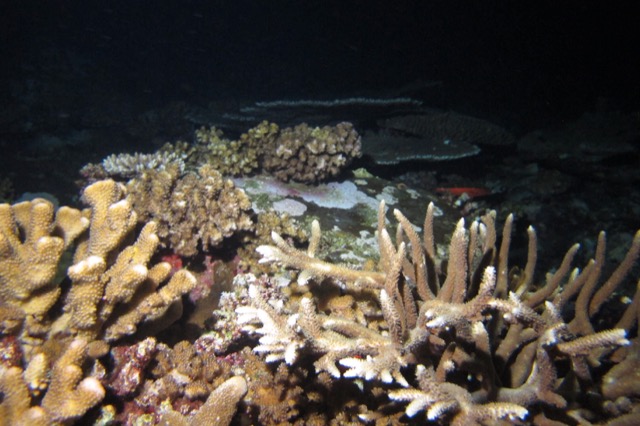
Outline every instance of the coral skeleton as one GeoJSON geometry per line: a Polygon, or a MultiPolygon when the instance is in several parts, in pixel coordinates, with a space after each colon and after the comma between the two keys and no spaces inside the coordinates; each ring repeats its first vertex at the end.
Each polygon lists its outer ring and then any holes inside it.
{"type": "MultiPolygon", "coordinates": [[[[637,324],[640,290],[619,318],[606,318],[601,309],[627,277],[640,253],[640,231],[635,236],[624,260],[604,282],[605,234],[601,232],[594,259],[582,270],[571,266],[579,245],[571,247],[555,272],[547,274],[545,282],[535,283],[536,239],[534,228],[528,228],[529,252],[524,269],[509,268],[508,257],[514,216],[508,216],[502,231],[502,243],[497,247],[495,213],[489,213],[467,227],[461,219],[451,238],[447,260],[436,258],[433,231],[433,203],[428,207],[421,238],[406,217],[396,209],[393,213],[398,222],[395,243],[386,227],[386,208],[383,201],[379,207],[377,237],[380,255],[378,270],[360,270],[325,262],[315,256],[322,235],[318,223],[313,222],[308,250],[295,249],[274,231],[273,244],[257,247],[263,262],[276,263],[299,270],[297,285],[307,292],[297,299],[290,291],[274,297],[272,288],[261,287],[258,280],[249,287],[249,296],[236,311],[244,331],[259,337],[254,352],[264,354],[267,362],[284,362],[291,367],[304,358],[313,360],[317,374],[328,373],[331,377],[364,380],[364,385],[383,386],[390,400],[410,418],[422,415],[428,421],[450,424],[483,424],[501,421],[540,423],[550,422],[575,423],[588,418],[604,420],[619,416],[637,419],[637,406],[629,400],[639,395],[629,384],[615,385],[615,370],[637,366],[638,343],[627,338],[637,324]],[[317,308],[323,296],[313,296],[332,282],[353,296],[373,295],[378,314],[368,313],[365,323],[317,308]],[[607,371],[614,362],[619,366],[607,371]]],[[[363,410],[361,420],[382,419],[383,413],[363,410]]]]}

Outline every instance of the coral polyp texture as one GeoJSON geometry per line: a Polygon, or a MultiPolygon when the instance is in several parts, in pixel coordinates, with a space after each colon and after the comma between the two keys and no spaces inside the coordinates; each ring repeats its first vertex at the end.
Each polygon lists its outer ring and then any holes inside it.
{"type": "Polygon", "coordinates": [[[250,174],[260,168],[260,157],[265,149],[269,147],[279,132],[279,128],[276,124],[265,121],[253,128],[242,134],[238,140],[231,140],[224,138],[222,132],[214,127],[198,129],[195,133],[196,142],[193,150],[190,154],[190,161],[196,164],[209,164],[224,175],[230,175],[237,176],[250,174]]]}
{"type": "Polygon", "coordinates": [[[218,245],[236,233],[253,230],[254,224],[251,218],[251,202],[243,190],[235,187],[232,181],[225,178],[208,164],[199,168],[197,172],[192,172],[182,175],[177,167],[170,167],[166,170],[160,171],[150,170],[131,180],[127,183],[128,198],[142,223],[152,220],[156,222],[158,227],[157,233],[163,246],[169,247],[176,253],[183,256],[191,256],[197,254],[199,250],[207,250],[218,245]]]}
{"type": "Polygon", "coordinates": [[[264,154],[263,166],[265,170],[279,179],[285,181],[293,180],[298,182],[315,183],[336,176],[355,158],[361,156],[361,142],[359,136],[350,123],[343,122],[335,126],[311,127],[304,123],[291,128],[283,129],[273,143],[271,149],[266,150],[264,154]]]}
{"type": "Polygon", "coordinates": [[[44,354],[34,357],[25,370],[17,366],[10,367],[0,366],[0,391],[4,397],[0,405],[0,425],[39,425],[66,424],[84,415],[88,409],[101,402],[105,395],[105,391],[99,380],[93,377],[83,377],[82,364],[86,358],[87,342],[79,339],[71,342],[66,350],[54,364],[49,372],[44,354]],[[43,397],[39,394],[42,392],[41,386],[47,389],[43,397]],[[32,399],[40,401],[40,405],[33,405],[32,399]]]}
{"type": "Polygon", "coordinates": [[[361,139],[351,123],[344,122],[333,126],[311,127],[305,123],[292,127],[281,129],[274,123],[264,121],[240,136],[238,140],[234,141],[223,138],[222,132],[213,127],[208,129],[203,127],[196,131],[196,145],[189,155],[189,161],[194,164],[209,164],[224,175],[245,175],[261,169],[284,181],[294,180],[299,182],[314,183],[326,180],[337,175],[356,158],[361,155],[361,139]]]}
{"type": "MultiPolygon", "coordinates": [[[[181,297],[195,286],[195,277],[183,269],[170,276],[171,266],[163,261],[152,266],[151,259],[159,242],[154,221],[147,223],[133,240],[137,218],[129,202],[124,199],[124,186],[108,179],[86,187],[82,198],[90,207],[83,211],[61,206],[56,212],[50,202],[41,199],[10,205],[0,204],[0,338],[3,354],[0,364],[0,389],[2,393],[2,418],[12,424],[58,424],[78,418],[103,399],[105,392],[98,378],[86,376],[85,357],[102,357],[109,349],[109,343],[134,334],[140,325],[152,325],[158,330],[176,320],[175,312],[181,313],[181,297]],[[67,260],[63,253],[72,251],[74,256],[67,260]]],[[[93,372],[99,376],[99,368],[93,372]]]]}
{"type": "Polygon", "coordinates": [[[273,244],[258,247],[263,262],[275,262],[300,271],[296,280],[287,291],[267,280],[251,280],[244,295],[236,301],[237,320],[245,332],[257,338],[253,351],[264,356],[267,363],[281,363],[293,368],[313,362],[312,370],[322,382],[336,384],[348,379],[359,382],[362,398],[341,412],[342,420],[374,422],[381,424],[416,421],[444,424],[493,424],[500,421],[539,424],[577,424],[616,421],[631,425],[640,421],[637,386],[618,377],[637,367],[638,342],[628,334],[636,328],[640,302],[640,290],[617,316],[606,306],[617,302],[611,297],[627,277],[640,253],[640,232],[636,235],[623,261],[605,278],[605,234],[601,232],[594,258],[582,270],[571,266],[579,245],[571,247],[558,267],[541,282],[535,281],[536,235],[532,227],[528,231],[529,243],[527,263],[522,269],[509,267],[508,258],[514,217],[509,216],[504,224],[501,244],[497,244],[495,214],[490,213],[466,227],[462,219],[452,234],[447,262],[436,254],[433,232],[433,203],[427,209],[422,238],[399,210],[393,212],[398,224],[394,240],[386,228],[385,205],[381,202],[378,215],[379,266],[376,270],[354,269],[322,261],[315,256],[322,232],[315,221],[308,250],[296,249],[274,232],[273,244]],[[346,298],[347,310],[328,303],[326,298],[346,298]]]}

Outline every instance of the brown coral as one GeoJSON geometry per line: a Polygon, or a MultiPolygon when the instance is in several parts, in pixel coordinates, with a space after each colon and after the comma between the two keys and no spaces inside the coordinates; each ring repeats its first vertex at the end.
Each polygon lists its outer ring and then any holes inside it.
{"type": "Polygon", "coordinates": [[[134,333],[140,323],[157,320],[173,305],[180,302],[181,296],[192,288],[195,283],[194,277],[186,271],[179,271],[165,284],[169,276],[170,266],[163,262],[150,267],[149,262],[158,244],[155,224],[151,222],[144,226],[135,243],[126,245],[138,220],[128,201],[123,200],[124,187],[110,180],[97,182],[84,190],[84,199],[91,207],[83,212],[65,207],[58,209],[54,216],[53,206],[47,201],[38,199],[13,205],[0,205],[0,300],[4,332],[19,333],[27,361],[36,353],[35,349],[54,336],[61,334],[87,340],[104,339],[111,341],[134,333]],[[73,264],[68,269],[68,281],[62,281],[61,267],[63,250],[71,248],[75,240],[79,240],[73,255],[73,264]],[[62,302],[63,315],[54,318],[52,308],[62,294],[66,295],[62,302]]]}
{"type": "Polygon", "coordinates": [[[279,129],[277,125],[265,121],[243,134],[238,140],[230,140],[223,137],[223,133],[214,127],[207,128],[203,127],[195,132],[196,143],[193,150],[190,154],[189,161],[196,165],[208,164],[222,174],[236,176],[249,174],[260,167],[259,161],[262,150],[277,134],[279,129]]]}
{"type": "Polygon", "coordinates": [[[169,168],[164,171],[149,171],[128,182],[129,198],[142,223],[152,219],[158,223],[158,234],[163,245],[168,246],[179,255],[188,256],[196,255],[199,248],[207,250],[220,244],[224,239],[233,236],[236,232],[252,230],[254,225],[250,216],[251,202],[243,190],[236,188],[232,181],[223,178],[221,174],[209,165],[204,165],[198,169],[198,173],[188,173],[181,178],[177,168],[169,168]]]}
{"type": "Polygon", "coordinates": [[[263,168],[281,180],[286,181],[292,180],[301,182],[314,183],[336,176],[354,159],[361,155],[361,147],[360,138],[351,123],[344,122],[333,126],[328,126],[311,128],[306,123],[290,128],[283,129],[269,148],[265,147],[263,162],[263,168]]]}

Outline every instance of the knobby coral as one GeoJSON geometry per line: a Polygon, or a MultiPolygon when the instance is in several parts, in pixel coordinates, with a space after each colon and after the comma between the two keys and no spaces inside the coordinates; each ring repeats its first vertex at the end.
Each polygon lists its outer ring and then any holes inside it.
{"type": "Polygon", "coordinates": [[[291,180],[308,183],[316,183],[338,175],[353,159],[361,156],[361,146],[360,137],[351,123],[343,122],[335,126],[311,127],[305,123],[281,129],[274,123],[264,121],[242,135],[235,141],[224,139],[221,132],[215,128],[202,128],[196,131],[196,144],[189,155],[189,161],[194,164],[209,164],[224,175],[245,175],[261,169],[284,181],[291,180]]]}
{"type": "Polygon", "coordinates": [[[128,197],[141,222],[152,220],[158,224],[157,233],[162,244],[169,247],[179,255],[188,256],[195,255],[200,247],[205,250],[218,245],[225,239],[239,232],[252,230],[254,226],[250,216],[251,202],[243,190],[235,187],[231,180],[226,179],[209,165],[204,165],[195,173],[190,172],[182,176],[178,167],[170,167],[162,171],[149,170],[140,176],[129,181],[127,185],[128,197]]]}
{"type": "Polygon", "coordinates": [[[290,128],[283,129],[271,145],[266,147],[264,154],[263,165],[264,169],[279,179],[285,181],[293,180],[299,182],[316,183],[338,175],[353,159],[361,156],[361,144],[360,137],[351,123],[344,122],[333,126],[328,126],[311,128],[306,123],[290,128]]]}
{"type": "Polygon", "coordinates": [[[456,424],[476,424],[506,420],[541,424],[553,421],[570,424],[587,421],[638,421],[637,387],[615,378],[637,365],[638,342],[626,339],[638,321],[640,290],[618,319],[607,318],[603,308],[630,270],[640,253],[640,231],[635,237],[625,259],[601,285],[605,256],[605,233],[600,234],[594,259],[581,270],[571,266],[579,245],[571,247],[555,272],[547,274],[544,283],[535,283],[536,235],[532,227],[528,229],[529,247],[527,262],[523,269],[509,269],[508,260],[513,217],[506,218],[501,245],[497,245],[495,214],[488,214],[466,228],[462,219],[452,235],[445,273],[443,259],[437,258],[433,235],[433,204],[427,209],[422,239],[398,209],[393,212],[399,223],[394,243],[385,226],[385,203],[380,204],[378,222],[379,268],[375,271],[357,270],[325,262],[314,257],[320,240],[320,227],[315,221],[308,250],[297,250],[273,232],[274,245],[258,247],[263,262],[276,262],[300,270],[297,284],[322,283],[314,292],[298,297],[254,284],[249,287],[249,296],[236,310],[239,323],[259,340],[253,351],[266,354],[266,361],[293,365],[312,357],[317,374],[363,380],[364,389],[378,394],[381,386],[391,401],[386,407],[365,405],[359,407],[359,420],[383,420],[402,406],[406,417],[424,416],[428,421],[456,424]],[[328,280],[336,282],[354,297],[372,296],[379,308],[357,317],[317,309],[328,280]]]}

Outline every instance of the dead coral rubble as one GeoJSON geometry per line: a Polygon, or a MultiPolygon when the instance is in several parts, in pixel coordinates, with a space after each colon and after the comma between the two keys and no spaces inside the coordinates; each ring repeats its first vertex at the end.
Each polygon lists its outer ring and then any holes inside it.
{"type": "Polygon", "coordinates": [[[258,247],[264,262],[276,262],[301,270],[297,283],[305,284],[312,279],[337,281],[352,295],[373,294],[383,320],[379,326],[371,312],[364,323],[318,309],[317,290],[294,298],[254,284],[249,287],[249,297],[236,309],[239,324],[260,339],[253,351],[266,354],[266,361],[297,365],[302,359],[312,357],[317,375],[328,374],[335,380],[343,378],[364,379],[364,391],[382,388],[391,401],[384,409],[361,405],[358,419],[375,422],[395,418],[392,410],[403,410],[407,418],[422,416],[429,421],[450,424],[482,424],[503,420],[541,424],[551,421],[568,424],[607,421],[617,418],[638,420],[637,390],[626,382],[614,383],[619,372],[612,364],[636,366],[637,342],[626,339],[638,322],[640,290],[619,318],[603,318],[601,314],[607,301],[629,273],[640,252],[640,231],[635,237],[625,259],[601,285],[605,255],[605,234],[601,233],[594,258],[582,270],[570,266],[579,245],[572,246],[555,272],[547,274],[544,283],[535,283],[536,235],[530,227],[528,261],[523,269],[509,269],[508,258],[513,220],[511,215],[504,224],[502,244],[496,244],[495,214],[488,214],[466,228],[461,219],[451,238],[446,271],[441,271],[442,259],[436,258],[433,235],[433,205],[428,208],[421,239],[410,222],[396,209],[394,215],[399,223],[394,243],[385,226],[385,205],[379,205],[378,240],[380,255],[378,271],[356,270],[325,262],[314,257],[321,231],[315,222],[308,251],[295,249],[274,233],[274,245],[258,247]]]}

